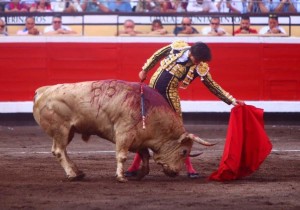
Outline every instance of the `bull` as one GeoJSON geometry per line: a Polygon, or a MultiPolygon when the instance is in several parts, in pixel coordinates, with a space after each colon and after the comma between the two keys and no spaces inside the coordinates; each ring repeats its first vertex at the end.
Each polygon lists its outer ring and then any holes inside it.
{"type": "Polygon", "coordinates": [[[104,80],[102,81],[92,81],[57,85],[41,87],[36,90],[33,108],[33,114],[34,118],[39,125],[53,140],[51,152],[58,159],[66,174],[68,180],[81,180],[85,175],[68,156],[66,148],[73,138],[75,133],[81,134],[83,140],[87,142],[91,135],[96,135],[115,144],[117,165],[116,174],[116,179],[120,182],[128,181],[124,175],[124,164],[127,158],[128,152],[138,152],[142,158],[142,164],[137,177],[141,179],[149,173],[149,148],[153,153],[153,158],[156,163],[162,166],[164,173],[169,176],[173,177],[177,175],[181,169],[187,156],[190,154],[193,142],[196,142],[210,147],[212,144],[186,131],[180,117],[172,110],[167,102],[156,90],[144,85],[143,88],[144,100],[141,101],[140,88],[140,83],[136,83],[116,80],[104,80]],[[146,111],[145,121],[146,129],[143,129],[143,125],[141,113],[141,103],[142,103],[146,111]]]}

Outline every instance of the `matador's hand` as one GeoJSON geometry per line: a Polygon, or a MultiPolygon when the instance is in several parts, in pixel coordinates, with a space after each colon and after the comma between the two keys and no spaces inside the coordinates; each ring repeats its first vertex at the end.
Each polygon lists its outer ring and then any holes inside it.
{"type": "Polygon", "coordinates": [[[142,82],[146,79],[147,75],[147,73],[146,72],[142,70],[142,71],[139,72],[139,77],[142,82]]]}
{"type": "Polygon", "coordinates": [[[241,105],[245,105],[245,102],[241,100],[237,100],[231,104],[235,105],[233,106],[241,105]]]}

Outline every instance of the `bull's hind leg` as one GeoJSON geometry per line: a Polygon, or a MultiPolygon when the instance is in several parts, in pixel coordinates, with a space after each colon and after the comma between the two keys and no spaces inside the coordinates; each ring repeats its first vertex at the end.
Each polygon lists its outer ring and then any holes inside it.
{"type": "Polygon", "coordinates": [[[149,151],[146,147],[146,149],[143,149],[138,152],[141,157],[142,161],[142,163],[141,167],[138,172],[137,177],[140,180],[145,177],[145,176],[149,174],[150,169],[149,168],[149,160],[150,156],[149,151]]]}
{"type": "Polygon", "coordinates": [[[79,170],[78,169],[76,165],[68,156],[66,148],[68,144],[72,139],[74,135],[75,134],[71,131],[66,131],[69,130],[65,128],[64,131],[66,132],[56,132],[56,134],[53,138],[52,153],[58,160],[63,168],[66,174],[68,180],[73,181],[80,180],[85,176],[84,173],[79,170]]]}

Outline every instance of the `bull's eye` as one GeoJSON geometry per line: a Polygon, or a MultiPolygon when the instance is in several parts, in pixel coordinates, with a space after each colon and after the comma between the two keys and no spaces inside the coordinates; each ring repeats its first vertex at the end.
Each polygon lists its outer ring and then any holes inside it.
{"type": "Polygon", "coordinates": [[[185,149],[182,151],[182,155],[184,156],[187,156],[188,151],[185,149]]]}

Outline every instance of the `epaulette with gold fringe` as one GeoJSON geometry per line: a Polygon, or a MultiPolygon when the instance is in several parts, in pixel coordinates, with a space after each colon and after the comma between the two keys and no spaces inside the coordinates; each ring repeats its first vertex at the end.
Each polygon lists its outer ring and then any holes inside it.
{"type": "Polygon", "coordinates": [[[206,75],[209,71],[209,67],[207,63],[205,62],[200,62],[197,66],[195,65],[190,67],[190,68],[186,76],[181,85],[181,88],[186,89],[187,87],[194,78],[195,74],[194,76],[194,72],[195,68],[197,72],[201,77],[201,78],[206,75]]]}
{"type": "Polygon", "coordinates": [[[190,47],[185,41],[181,40],[176,40],[178,41],[174,41],[171,45],[172,50],[180,50],[178,51],[182,50],[185,50],[190,48],[190,47]]]}
{"type": "Polygon", "coordinates": [[[196,69],[197,73],[202,77],[206,75],[209,71],[209,67],[207,63],[205,62],[201,62],[197,65],[196,69]]]}

